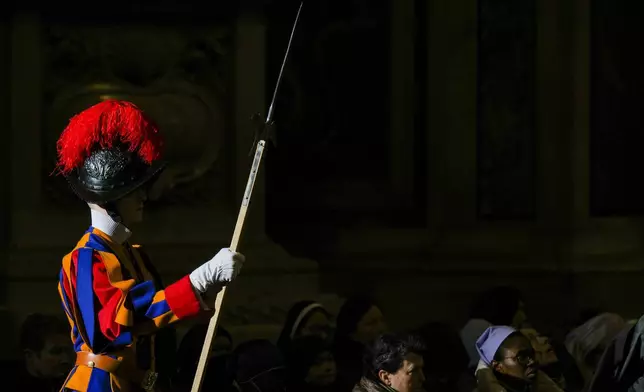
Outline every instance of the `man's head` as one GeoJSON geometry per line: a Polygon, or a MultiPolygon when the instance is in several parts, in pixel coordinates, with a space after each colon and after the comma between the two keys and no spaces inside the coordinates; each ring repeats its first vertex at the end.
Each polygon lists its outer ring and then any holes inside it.
{"type": "Polygon", "coordinates": [[[512,328],[504,326],[495,326],[487,329],[479,339],[476,344],[478,350],[481,358],[484,362],[498,373],[506,376],[527,381],[533,380],[537,373],[537,364],[535,358],[535,352],[528,338],[512,328]]]}
{"type": "Polygon", "coordinates": [[[69,336],[69,326],[63,321],[54,316],[39,314],[34,314],[29,316],[21,326],[20,337],[20,345],[24,354],[27,370],[33,375],[42,378],[55,378],[64,377],[72,367],[73,351],[69,336]]]}
{"type": "Polygon", "coordinates": [[[425,379],[423,371],[424,364],[422,354],[425,349],[423,342],[417,336],[406,334],[384,334],[377,338],[368,349],[365,358],[365,368],[369,377],[373,378],[398,392],[408,392],[421,391],[425,379]]]}

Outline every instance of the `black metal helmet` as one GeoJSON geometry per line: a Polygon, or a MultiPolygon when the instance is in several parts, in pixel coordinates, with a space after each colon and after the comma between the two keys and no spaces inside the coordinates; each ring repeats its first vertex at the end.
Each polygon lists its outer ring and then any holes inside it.
{"type": "Polygon", "coordinates": [[[114,202],[147,183],[158,175],[166,165],[161,159],[162,154],[163,140],[156,126],[137,106],[130,102],[115,100],[106,100],[87,109],[73,117],[57,142],[59,172],[65,176],[74,192],[83,200],[89,203],[102,205],[114,202]]]}

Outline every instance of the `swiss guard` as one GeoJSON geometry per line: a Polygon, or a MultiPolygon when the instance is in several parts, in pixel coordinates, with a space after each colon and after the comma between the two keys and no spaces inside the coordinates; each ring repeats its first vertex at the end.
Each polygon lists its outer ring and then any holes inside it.
{"type": "Polygon", "coordinates": [[[133,227],[141,221],[148,190],[164,168],[162,157],[163,139],[153,122],[135,105],[126,101],[106,100],[87,109],[73,117],[57,142],[59,173],[65,176],[76,195],[88,204],[91,215],[91,225],[80,239],[73,250],[63,258],[58,290],[71,328],[71,336],[77,357],[75,364],[63,386],[62,391],[112,392],[149,391],[165,389],[159,377],[156,337],[162,328],[210,309],[204,298],[210,298],[236,277],[244,261],[243,255],[223,248],[211,259],[183,278],[164,288],[156,272],[142,248],[129,242],[133,227]]]}

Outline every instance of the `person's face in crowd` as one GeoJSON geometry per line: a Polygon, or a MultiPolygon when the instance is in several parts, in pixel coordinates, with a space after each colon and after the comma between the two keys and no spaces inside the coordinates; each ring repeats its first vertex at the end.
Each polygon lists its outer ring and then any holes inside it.
{"type": "Polygon", "coordinates": [[[140,223],[143,218],[143,212],[144,204],[147,199],[147,193],[143,186],[127,195],[116,202],[116,208],[119,215],[123,221],[123,224],[128,227],[133,224],[140,223]]]}
{"type": "Polygon", "coordinates": [[[529,339],[522,335],[518,334],[508,337],[501,348],[503,356],[503,360],[499,361],[493,361],[492,366],[499,373],[519,379],[529,381],[533,380],[537,373],[537,367],[535,350],[532,348],[529,339]]]}
{"type": "Polygon", "coordinates": [[[541,366],[545,366],[554,363],[558,362],[558,358],[554,349],[550,342],[549,338],[540,334],[534,329],[522,329],[520,332],[529,339],[532,346],[535,351],[536,359],[537,363],[541,366]]]}
{"type": "Polygon", "coordinates": [[[336,364],[332,354],[329,352],[324,352],[319,355],[313,365],[309,369],[308,373],[305,379],[305,383],[312,385],[321,387],[322,386],[332,385],[336,378],[336,364]]]}
{"type": "Polygon", "coordinates": [[[378,375],[381,381],[386,385],[398,392],[418,392],[423,391],[423,385],[425,381],[425,378],[423,370],[424,362],[422,356],[415,353],[409,353],[405,358],[401,367],[396,373],[389,373],[383,370],[380,371],[378,375]]]}
{"type": "Polygon", "coordinates": [[[309,316],[305,323],[300,329],[296,337],[312,336],[316,336],[326,341],[329,335],[330,325],[330,320],[324,312],[320,311],[313,311],[309,316]]]}
{"type": "Polygon", "coordinates": [[[519,329],[522,328],[527,321],[527,315],[525,311],[525,305],[522,300],[521,302],[520,300],[518,307],[518,308],[513,318],[512,325],[514,327],[519,329]]]}
{"type": "Polygon", "coordinates": [[[31,350],[25,350],[25,358],[27,367],[33,371],[38,376],[42,378],[56,378],[65,377],[72,367],[73,351],[71,344],[69,340],[69,336],[61,334],[58,334],[47,337],[43,349],[39,352],[35,352],[31,350]]]}
{"type": "Polygon", "coordinates": [[[383,315],[379,308],[373,305],[368,312],[365,313],[356,326],[356,331],[351,336],[352,339],[363,344],[367,344],[375,340],[379,336],[387,331],[387,326],[383,315]]]}

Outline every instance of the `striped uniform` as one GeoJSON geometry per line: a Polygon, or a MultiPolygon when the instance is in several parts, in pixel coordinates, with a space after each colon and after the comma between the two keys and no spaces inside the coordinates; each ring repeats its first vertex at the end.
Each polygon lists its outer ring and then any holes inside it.
{"type": "MultiPolygon", "coordinates": [[[[188,275],[162,290],[147,266],[147,261],[139,247],[117,244],[106,234],[91,226],[72,252],[64,257],[58,287],[64,309],[71,327],[71,337],[76,353],[80,351],[106,355],[142,369],[155,371],[154,333],[160,328],[179,320],[196,315],[201,309],[201,302],[193,290],[188,275]],[[142,352],[140,342],[145,340],[149,343],[142,352]]],[[[100,369],[82,365],[73,367],[62,389],[84,392],[124,392],[137,390],[138,386],[100,369]]]]}

